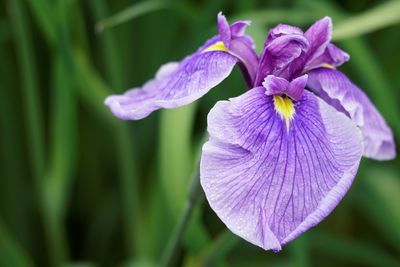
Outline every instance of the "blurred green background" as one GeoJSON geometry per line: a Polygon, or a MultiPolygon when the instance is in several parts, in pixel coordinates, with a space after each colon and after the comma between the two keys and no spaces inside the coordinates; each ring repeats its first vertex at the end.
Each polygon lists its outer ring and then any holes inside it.
{"type": "MultiPolygon", "coordinates": [[[[400,133],[400,64],[400,1],[384,1],[372,0],[358,1],[264,0],[218,1],[214,0],[168,1],[94,0],[2,0],[0,8],[0,266],[9,267],[86,267],[103,266],[144,267],[161,266],[169,250],[167,244],[174,239],[174,229],[185,207],[191,173],[195,170],[198,153],[206,126],[206,115],[216,101],[241,94],[245,87],[238,70],[219,86],[194,104],[179,109],[157,111],[143,121],[123,122],[113,117],[102,102],[107,95],[140,85],[152,77],[161,64],[183,58],[216,33],[216,14],[222,10],[231,22],[238,18],[254,20],[249,32],[254,38],[259,51],[269,27],[282,22],[291,23],[305,28],[316,19],[328,15],[334,19],[334,41],[351,55],[351,61],[340,68],[356,83],[365,90],[392,127],[398,142],[400,133]]],[[[266,252],[232,235],[219,220],[201,196],[191,215],[170,265],[190,267],[201,266],[300,266],[400,266],[400,159],[388,162],[378,162],[364,159],[355,182],[343,201],[325,221],[288,245],[279,253],[266,252]]]]}

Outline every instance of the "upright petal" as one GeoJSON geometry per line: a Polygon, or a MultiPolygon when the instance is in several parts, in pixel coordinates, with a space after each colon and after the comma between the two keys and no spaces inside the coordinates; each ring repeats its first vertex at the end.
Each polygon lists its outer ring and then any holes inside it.
{"type": "Polygon", "coordinates": [[[222,13],[223,12],[219,12],[217,17],[217,21],[218,31],[222,41],[225,45],[227,47],[231,46],[230,45],[231,37],[232,37],[231,30],[230,26],[226,18],[222,13]]]}
{"type": "Polygon", "coordinates": [[[333,69],[320,68],[309,72],[308,87],[327,102],[334,106],[339,110],[345,110],[347,115],[360,127],[363,135],[364,149],[364,156],[379,160],[384,160],[393,159],[396,153],[395,149],[395,145],[392,132],[379,112],[371,102],[365,93],[355,85],[341,72],[333,69]]]}
{"type": "Polygon", "coordinates": [[[298,101],[300,100],[302,96],[307,82],[308,76],[309,75],[305,74],[291,81],[289,87],[287,91],[287,95],[291,97],[294,100],[298,101]]]}
{"type": "Polygon", "coordinates": [[[227,77],[239,59],[223,50],[213,50],[207,51],[206,49],[220,42],[219,36],[211,39],[196,52],[179,63],[169,64],[166,71],[162,66],[160,73],[154,79],[147,83],[141,88],[135,88],[128,91],[122,95],[113,95],[108,97],[105,101],[115,116],[125,120],[136,120],[144,118],[154,111],[161,108],[174,108],[189,104],[201,97],[227,77]]]}
{"type": "Polygon", "coordinates": [[[324,17],[323,19],[319,20],[312,25],[310,27],[305,33],[306,38],[308,39],[310,44],[310,48],[307,53],[307,61],[311,62],[322,55],[326,49],[331,39],[332,33],[332,21],[330,17],[324,17]]]}
{"type": "Polygon", "coordinates": [[[332,211],[350,187],[358,167],[362,152],[360,131],[348,117],[332,108],[310,92],[305,91],[302,100],[295,104],[295,114],[288,132],[282,118],[275,112],[272,97],[265,94],[265,90],[260,87],[251,90],[239,97],[217,103],[210,113],[208,119],[209,140],[203,147],[201,163],[201,183],[209,203],[212,208],[231,231],[250,242],[267,250],[279,251],[282,246],[322,220],[332,211]]]}

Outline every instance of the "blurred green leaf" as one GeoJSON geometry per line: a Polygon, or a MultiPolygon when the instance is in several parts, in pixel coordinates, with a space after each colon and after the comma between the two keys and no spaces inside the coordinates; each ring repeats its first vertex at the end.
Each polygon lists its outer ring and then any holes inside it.
{"type": "Polygon", "coordinates": [[[116,135],[115,139],[118,153],[118,161],[120,170],[120,174],[124,180],[122,186],[125,208],[125,218],[126,222],[125,226],[129,228],[129,233],[128,242],[130,242],[130,251],[133,251],[133,246],[137,249],[140,249],[140,242],[145,238],[143,229],[141,231],[141,218],[138,212],[138,196],[137,192],[138,188],[134,182],[136,178],[136,172],[131,138],[125,123],[122,122],[113,117],[103,104],[105,97],[109,94],[110,90],[95,70],[93,70],[85,55],[77,48],[74,53],[79,82],[78,87],[78,93],[89,107],[90,105],[102,119],[109,122],[111,126],[115,129],[116,135]],[[138,242],[134,245],[131,243],[138,242]]]}
{"type": "Polygon", "coordinates": [[[400,1],[397,0],[393,1],[389,1],[384,3],[361,14],[347,18],[335,24],[333,31],[333,40],[340,40],[348,38],[353,38],[383,28],[399,23],[400,23],[400,1]]]}
{"type": "Polygon", "coordinates": [[[57,38],[54,44],[57,52],[53,62],[53,79],[52,84],[54,89],[52,93],[51,131],[51,148],[48,168],[44,182],[44,212],[46,224],[46,233],[50,241],[49,248],[52,265],[56,266],[61,264],[67,262],[69,255],[68,239],[67,239],[64,227],[66,216],[67,207],[72,186],[75,168],[77,147],[76,142],[77,130],[75,94],[73,90],[76,80],[75,70],[72,64],[72,52],[70,46],[69,23],[69,18],[68,14],[72,7],[69,1],[58,1],[54,6],[54,14],[56,14],[54,24],[57,31],[57,38]]]}
{"type": "Polygon", "coordinates": [[[137,17],[160,9],[166,8],[167,6],[166,2],[155,0],[149,0],[133,4],[133,5],[108,18],[100,20],[95,27],[97,32],[101,32],[108,28],[114,27],[120,24],[124,23],[137,17]]]}
{"type": "MultiPolygon", "coordinates": [[[[271,25],[282,23],[286,23],[293,24],[298,26],[313,22],[317,17],[312,13],[305,9],[287,9],[271,8],[266,9],[262,9],[255,11],[247,11],[236,16],[232,18],[232,22],[239,19],[250,20],[256,24],[271,25]]],[[[265,29],[264,35],[267,36],[267,29],[265,29]]]]}
{"type": "Polygon", "coordinates": [[[400,214],[399,210],[400,196],[400,183],[398,171],[380,166],[370,167],[367,172],[365,172],[362,178],[362,187],[363,189],[362,194],[359,195],[358,200],[360,207],[365,213],[378,227],[380,231],[384,236],[393,246],[395,248],[400,251],[399,242],[400,244],[400,214]]]}
{"type": "Polygon", "coordinates": [[[190,174],[194,165],[192,155],[192,131],[194,122],[194,118],[196,110],[196,104],[192,104],[181,108],[165,110],[160,111],[161,115],[160,122],[160,178],[168,200],[167,204],[174,218],[179,215],[184,205],[187,194],[187,190],[189,183],[190,174]]]}
{"type": "Polygon", "coordinates": [[[66,206],[68,202],[70,190],[71,186],[76,155],[76,143],[75,145],[76,134],[75,103],[71,86],[71,75],[67,70],[62,58],[58,57],[54,62],[55,68],[53,85],[52,116],[52,146],[50,164],[45,183],[44,191],[45,197],[44,201],[45,215],[48,221],[47,230],[48,235],[55,239],[51,242],[53,263],[60,263],[65,261],[67,257],[67,242],[63,227],[66,214],[66,206]]]}
{"type": "Polygon", "coordinates": [[[60,267],[95,267],[98,266],[93,263],[79,262],[75,262],[77,263],[69,263],[61,265],[60,267]]]}
{"type": "Polygon", "coordinates": [[[320,233],[312,237],[312,247],[314,251],[336,260],[340,260],[365,266],[390,267],[395,267],[400,265],[400,261],[395,259],[376,245],[365,242],[359,242],[347,240],[343,237],[338,237],[320,233]]]}
{"type": "Polygon", "coordinates": [[[0,267],[33,267],[34,265],[32,261],[26,252],[18,243],[13,237],[4,224],[0,220],[0,267]]]}
{"type": "Polygon", "coordinates": [[[302,235],[291,242],[287,247],[291,251],[292,257],[293,266],[300,267],[304,267],[311,266],[310,244],[310,236],[308,235],[302,235]]]}
{"type": "Polygon", "coordinates": [[[93,68],[86,54],[84,54],[82,50],[78,48],[75,48],[73,54],[74,52],[74,60],[76,69],[77,77],[79,81],[77,93],[82,99],[99,118],[111,124],[113,124],[117,122],[110,112],[106,109],[103,103],[105,98],[111,93],[111,91],[97,71],[93,68]]]}
{"type": "Polygon", "coordinates": [[[33,170],[37,191],[41,194],[42,181],[44,173],[45,164],[45,160],[43,124],[43,117],[41,100],[39,94],[39,85],[37,77],[36,68],[37,64],[35,60],[32,41],[29,27],[24,8],[20,0],[9,0],[10,16],[13,29],[15,44],[17,47],[17,57],[21,70],[21,77],[25,110],[25,119],[27,126],[27,139],[28,139],[30,158],[33,170]]]}
{"type": "Polygon", "coordinates": [[[120,266],[122,267],[155,267],[157,266],[153,263],[147,261],[139,260],[134,260],[127,263],[124,263],[124,264],[120,266]]]}
{"type": "Polygon", "coordinates": [[[217,263],[221,262],[228,254],[230,252],[242,241],[239,237],[228,230],[224,230],[217,238],[213,240],[213,242],[208,245],[198,256],[199,265],[212,266],[217,263]]]}
{"type": "MultiPolygon", "coordinates": [[[[127,234],[125,239],[129,248],[129,255],[132,256],[135,254],[135,249],[140,251],[140,236],[143,231],[140,227],[141,225],[140,220],[141,216],[139,212],[139,203],[140,195],[139,193],[138,176],[136,172],[136,167],[132,139],[128,132],[126,126],[121,123],[118,127],[118,134],[119,138],[116,140],[118,144],[120,173],[121,184],[124,226],[126,230],[127,234]]],[[[119,51],[119,47],[112,32],[104,33],[100,38],[100,41],[103,54],[106,64],[106,73],[111,83],[113,88],[119,88],[123,86],[122,73],[122,65],[119,51]]],[[[102,0],[94,0],[90,2],[96,18],[107,15],[108,9],[106,2],[102,0]]]]}
{"type": "Polygon", "coordinates": [[[12,38],[11,37],[10,26],[7,20],[0,20],[0,43],[7,41],[12,38]]]}
{"type": "Polygon", "coordinates": [[[36,18],[36,22],[40,28],[50,44],[52,44],[56,41],[57,35],[57,31],[55,23],[54,3],[47,0],[27,0],[27,4],[28,3],[32,12],[36,18]]]}

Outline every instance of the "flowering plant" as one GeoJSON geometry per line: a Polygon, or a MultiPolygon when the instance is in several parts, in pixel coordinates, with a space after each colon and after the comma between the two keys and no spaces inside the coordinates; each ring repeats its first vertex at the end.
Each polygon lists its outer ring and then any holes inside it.
{"type": "Polygon", "coordinates": [[[159,108],[174,108],[189,104],[201,97],[227,77],[235,65],[239,65],[248,88],[245,93],[228,101],[219,101],[208,114],[208,127],[209,139],[203,146],[200,169],[201,184],[211,207],[231,231],[252,243],[268,250],[280,251],[281,247],[324,219],[336,206],[348,190],[357,172],[362,155],[379,161],[395,158],[395,147],[392,131],[364,92],[355,85],[336,67],[349,60],[349,55],[331,43],[332,22],[328,16],[316,22],[305,32],[294,26],[281,24],[270,30],[260,57],[256,54],[252,38],[244,33],[250,21],[238,21],[230,25],[220,12],[218,16],[218,34],[210,39],[193,54],[178,62],[167,63],[160,68],[155,77],[141,88],[132,89],[121,95],[110,96],[105,101],[115,116],[128,120],[142,119],[159,108]]]}

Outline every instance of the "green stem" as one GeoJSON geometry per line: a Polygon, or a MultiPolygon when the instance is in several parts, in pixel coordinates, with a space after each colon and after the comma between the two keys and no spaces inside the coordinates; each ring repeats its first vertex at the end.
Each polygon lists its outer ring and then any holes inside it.
{"type": "Polygon", "coordinates": [[[185,208],[182,213],[180,218],[168,243],[163,255],[161,262],[161,267],[168,267],[173,266],[174,259],[177,251],[179,247],[180,242],[185,231],[194,208],[199,201],[200,197],[200,184],[199,179],[200,175],[199,170],[199,166],[192,175],[190,182],[190,188],[185,208]]]}

